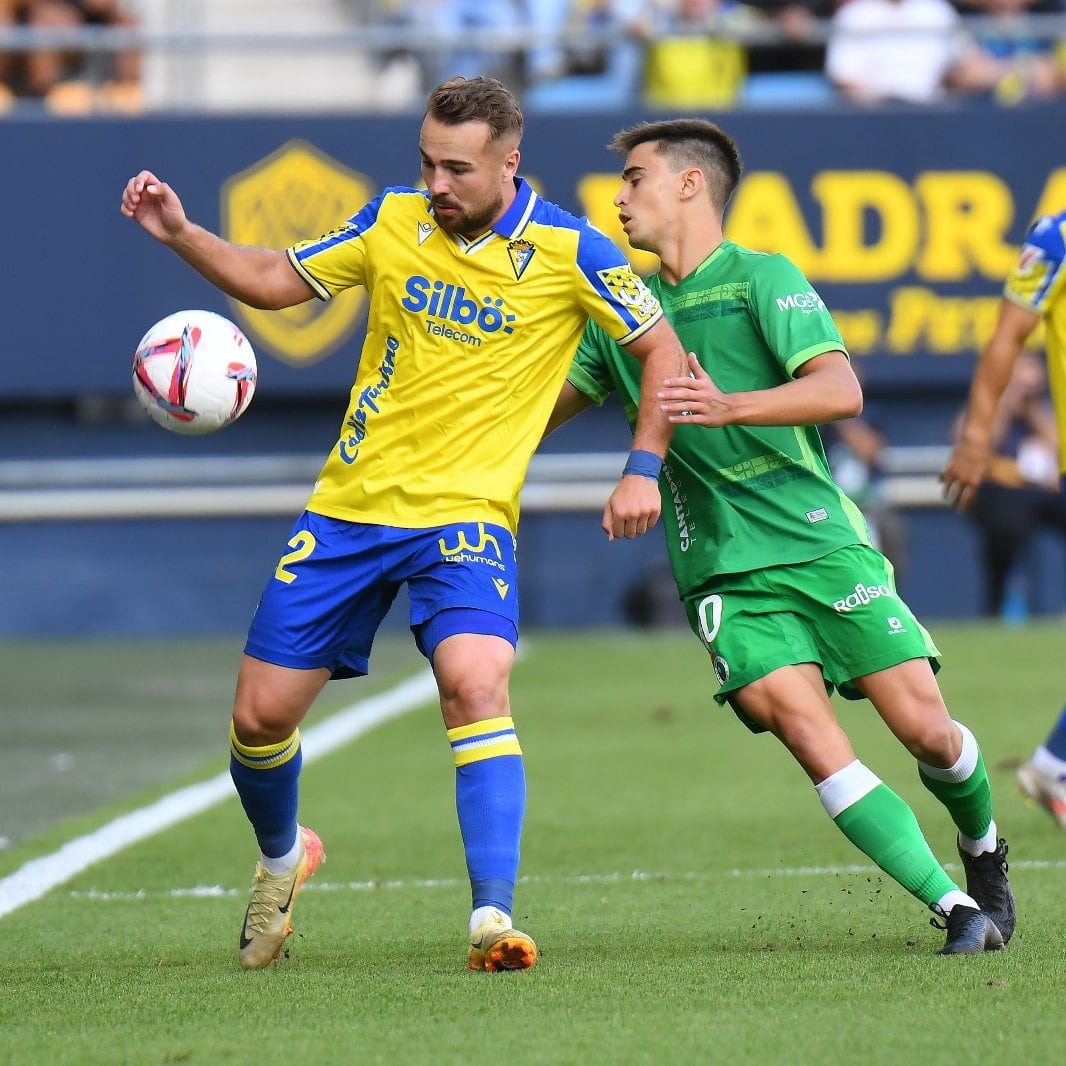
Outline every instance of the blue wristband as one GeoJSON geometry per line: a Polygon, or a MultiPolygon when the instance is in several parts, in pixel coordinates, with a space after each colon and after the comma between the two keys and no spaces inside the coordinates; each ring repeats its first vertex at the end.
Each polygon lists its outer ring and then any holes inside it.
{"type": "Polygon", "coordinates": [[[622,476],[631,475],[641,476],[657,482],[663,465],[663,459],[654,453],[645,450],[635,449],[630,452],[625,465],[622,476]]]}

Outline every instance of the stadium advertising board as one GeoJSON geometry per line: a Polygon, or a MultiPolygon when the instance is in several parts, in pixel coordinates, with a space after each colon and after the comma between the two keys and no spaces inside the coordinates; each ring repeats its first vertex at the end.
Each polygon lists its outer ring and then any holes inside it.
{"type": "MultiPolygon", "coordinates": [[[[279,246],[330,230],[388,185],[418,183],[417,118],[178,118],[7,122],[0,130],[4,158],[35,160],[34,166],[5,167],[0,178],[6,203],[45,206],[9,213],[10,247],[20,249],[5,311],[6,343],[20,358],[0,360],[0,395],[9,398],[128,393],[130,352],[148,324],[179,308],[202,307],[229,315],[241,323],[264,361],[261,394],[318,394],[348,389],[364,326],[365,300],[359,291],[281,312],[260,312],[227,301],[117,212],[119,194],[128,176],[145,166],[175,186],[192,218],[238,242],[279,246]]],[[[1063,104],[1012,110],[736,112],[711,115],[739,140],[746,172],[727,217],[727,235],[739,243],[792,256],[832,310],[869,381],[960,384],[968,377],[977,347],[990,328],[1004,274],[1034,213],[1066,204],[1066,161],[1054,131],[1066,126],[1063,104]]],[[[642,116],[604,114],[593,116],[530,116],[521,169],[545,196],[590,219],[624,244],[613,204],[620,165],[604,147],[615,131],[642,116]]],[[[653,269],[652,258],[634,252],[637,269],[653,269]]]]}

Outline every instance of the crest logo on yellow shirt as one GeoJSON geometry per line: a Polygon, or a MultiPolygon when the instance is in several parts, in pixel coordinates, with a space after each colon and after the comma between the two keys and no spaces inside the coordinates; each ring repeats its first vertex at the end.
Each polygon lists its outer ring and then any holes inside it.
{"type": "Polygon", "coordinates": [[[432,234],[436,230],[436,226],[432,223],[423,221],[418,223],[418,245],[421,246],[432,234]]]}
{"type": "MultiPolygon", "coordinates": [[[[376,190],[370,179],[350,169],[303,140],[293,140],[224,182],[221,198],[221,233],[228,241],[281,249],[334,228],[339,220],[350,217],[373,197],[376,190]]],[[[289,364],[308,365],[326,357],[354,332],[366,294],[361,287],[324,302],[312,297],[306,303],[276,311],[257,310],[231,299],[236,319],[253,337],[257,350],[264,349],[289,364]]]]}
{"type": "Polygon", "coordinates": [[[507,250],[517,280],[519,281],[536,251],[535,246],[529,241],[525,239],[515,239],[508,243],[507,250]]]}
{"type": "Polygon", "coordinates": [[[597,275],[615,300],[627,307],[639,323],[646,322],[656,314],[659,308],[658,301],[640,278],[628,267],[616,267],[598,271],[597,275]]]}

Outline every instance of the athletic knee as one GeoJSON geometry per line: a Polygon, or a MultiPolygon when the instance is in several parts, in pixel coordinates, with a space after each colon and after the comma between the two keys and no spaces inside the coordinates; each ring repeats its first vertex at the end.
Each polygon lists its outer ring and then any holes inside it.
{"type": "Polygon", "coordinates": [[[278,743],[292,735],[302,717],[294,714],[287,708],[266,702],[260,702],[247,698],[235,700],[232,716],[234,731],[238,740],[243,744],[251,746],[261,746],[278,743]]]}
{"type": "Polygon", "coordinates": [[[442,711],[446,725],[450,728],[496,717],[510,716],[510,710],[507,677],[481,675],[455,678],[448,682],[439,684],[439,692],[442,711]]]}
{"type": "Polygon", "coordinates": [[[328,670],[296,671],[246,658],[239,674],[233,709],[233,726],[238,740],[243,744],[258,746],[278,743],[288,738],[300,724],[328,676],[328,670]]]}
{"type": "Polygon", "coordinates": [[[946,712],[927,715],[917,720],[908,736],[901,738],[909,753],[919,761],[934,766],[946,768],[953,765],[958,760],[962,747],[962,733],[946,712]]]}

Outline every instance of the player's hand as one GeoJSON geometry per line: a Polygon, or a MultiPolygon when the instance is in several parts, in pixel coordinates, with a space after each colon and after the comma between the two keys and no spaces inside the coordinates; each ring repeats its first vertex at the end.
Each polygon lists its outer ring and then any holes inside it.
{"type": "Polygon", "coordinates": [[[605,508],[601,525],[611,541],[617,538],[634,539],[655,525],[661,513],[661,498],[658,483],[643,475],[624,475],[612,493],[605,508]]]}
{"type": "Polygon", "coordinates": [[[120,208],[122,215],[133,219],[155,238],[165,243],[174,239],[188,223],[182,203],[175,192],[150,171],[143,170],[128,181],[123,193],[120,208]]]}
{"type": "Polygon", "coordinates": [[[974,494],[984,478],[987,470],[989,458],[987,450],[959,443],[954,449],[939,477],[942,488],[942,495],[949,505],[960,511],[966,511],[973,500],[974,494]]]}
{"type": "Polygon", "coordinates": [[[657,395],[662,411],[667,414],[671,423],[700,425],[715,428],[731,424],[731,410],[726,394],[722,393],[702,367],[694,353],[688,353],[689,377],[675,377],[665,379],[657,395]]]}

